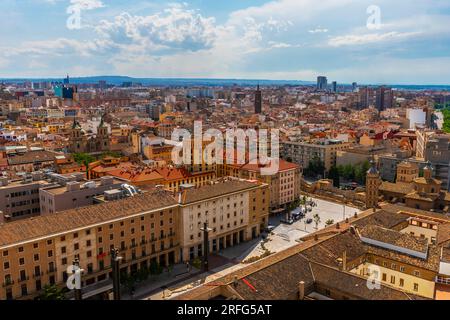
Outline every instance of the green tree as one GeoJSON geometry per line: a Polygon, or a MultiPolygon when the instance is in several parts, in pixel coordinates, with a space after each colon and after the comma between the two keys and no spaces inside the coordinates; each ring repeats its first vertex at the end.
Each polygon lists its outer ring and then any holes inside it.
{"type": "Polygon", "coordinates": [[[328,179],[334,180],[333,181],[333,186],[337,188],[341,187],[340,186],[340,176],[338,168],[335,166],[333,166],[328,173],[328,179]]]}
{"type": "Polygon", "coordinates": [[[332,219],[328,219],[325,223],[326,226],[330,226],[334,224],[334,220],[332,219]]]}
{"type": "Polygon", "coordinates": [[[321,219],[319,215],[319,213],[318,215],[317,213],[313,215],[313,219],[315,224],[315,229],[318,229],[318,226],[321,221],[321,219]]]}
{"type": "Polygon", "coordinates": [[[38,300],[66,300],[65,294],[63,289],[60,288],[55,285],[47,285],[43,287],[43,292],[38,298],[38,300]]]}
{"type": "Polygon", "coordinates": [[[309,176],[310,177],[315,177],[319,175],[323,175],[325,170],[325,168],[324,164],[318,156],[318,155],[315,154],[311,160],[309,162],[308,166],[305,171],[305,175],[309,176]]]}

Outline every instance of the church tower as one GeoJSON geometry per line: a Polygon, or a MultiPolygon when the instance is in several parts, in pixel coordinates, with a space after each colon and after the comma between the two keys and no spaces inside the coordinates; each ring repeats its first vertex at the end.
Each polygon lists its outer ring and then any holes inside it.
{"type": "Polygon", "coordinates": [[[77,122],[75,116],[74,119],[71,130],[70,129],[69,146],[69,151],[72,153],[76,153],[83,152],[84,150],[82,129],[79,123],[77,122]]]}
{"type": "Polygon", "coordinates": [[[369,208],[377,208],[378,204],[379,193],[380,179],[380,175],[376,167],[376,163],[373,159],[371,162],[371,168],[367,171],[366,180],[366,207],[369,208]]]}
{"type": "Polygon", "coordinates": [[[97,129],[97,152],[104,151],[110,151],[110,141],[108,133],[108,127],[105,125],[104,120],[104,114],[101,119],[100,123],[97,129]]]}

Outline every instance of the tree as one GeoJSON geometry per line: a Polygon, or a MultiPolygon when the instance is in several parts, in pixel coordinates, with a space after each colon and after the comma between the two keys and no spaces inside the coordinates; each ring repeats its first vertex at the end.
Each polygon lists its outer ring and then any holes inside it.
{"type": "Polygon", "coordinates": [[[335,166],[333,166],[328,173],[328,179],[334,180],[333,181],[333,186],[337,188],[341,187],[340,186],[340,176],[338,168],[335,166]]]}
{"type": "Polygon", "coordinates": [[[318,175],[323,175],[325,168],[324,164],[318,156],[318,155],[315,154],[311,160],[309,162],[308,166],[305,171],[305,175],[312,177],[316,177],[318,175]]]}
{"type": "Polygon", "coordinates": [[[321,219],[319,215],[319,213],[318,215],[317,213],[313,215],[313,217],[315,224],[315,228],[318,229],[318,226],[321,221],[321,219]]]}
{"type": "Polygon", "coordinates": [[[38,300],[66,300],[65,294],[63,289],[59,288],[55,285],[47,285],[43,287],[43,292],[38,298],[38,300]]]}
{"type": "Polygon", "coordinates": [[[92,156],[88,154],[84,153],[76,153],[72,156],[74,156],[74,160],[78,163],[85,166],[86,168],[86,173],[88,173],[89,169],[89,164],[97,160],[92,156]]]}
{"type": "Polygon", "coordinates": [[[326,226],[330,226],[334,224],[334,220],[332,219],[328,219],[325,223],[326,226]]]}

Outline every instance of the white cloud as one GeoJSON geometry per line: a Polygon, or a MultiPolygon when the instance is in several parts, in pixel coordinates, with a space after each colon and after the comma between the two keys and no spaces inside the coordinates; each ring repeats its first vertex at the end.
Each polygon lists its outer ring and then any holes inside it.
{"type": "Polygon", "coordinates": [[[422,33],[418,32],[404,32],[404,33],[392,31],[393,32],[382,33],[360,34],[361,35],[353,34],[347,35],[334,37],[328,40],[328,44],[333,47],[363,45],[384,42],[389,41],[400,40],[415,36],[416,36],[422,33]]]}
{"type": "Polygon", "coordinates": [[[314,28],[316,29],[308,30],[308,32],[313,34],[318,33],[327,33],[329,30],[325,28],[314,28]]]}
{"type": "Polygon", "coordinates": [[[171,6],[163,12],[147,16],[138,16],[125,13],[115,17],[113,21],[102,20],[96,28],[97,33],[102,37],[110,41],[119,46],[132,45],[139,48],[145,52],[166,49],[182,49],[195,51],[206,48],[211,47],[217,36],[217,29],[214,18],[205,18],[194,10],[189,10],[179,6],[171,6]]]}
{"type": "Polygon", "coordinates": [[[70,3],[75,6],[78,6],[80,9],[85,10],[92,10],[100,8],[102,8],[105,6],[101,0],[70,0],[70,3]]]}

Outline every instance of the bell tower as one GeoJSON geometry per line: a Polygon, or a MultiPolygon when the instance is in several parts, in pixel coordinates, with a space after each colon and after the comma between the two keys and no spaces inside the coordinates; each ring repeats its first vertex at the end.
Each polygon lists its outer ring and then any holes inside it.
{"type": "Polygon", "coordinates": [[[373,159],[370,163],[371,163],[371,168],[367,171],[366,178],[366,207],[369,208],[377,208],[378,204],[379,194],[380,179],[380,175],[376,167],[376,163],[373,159]]]}

